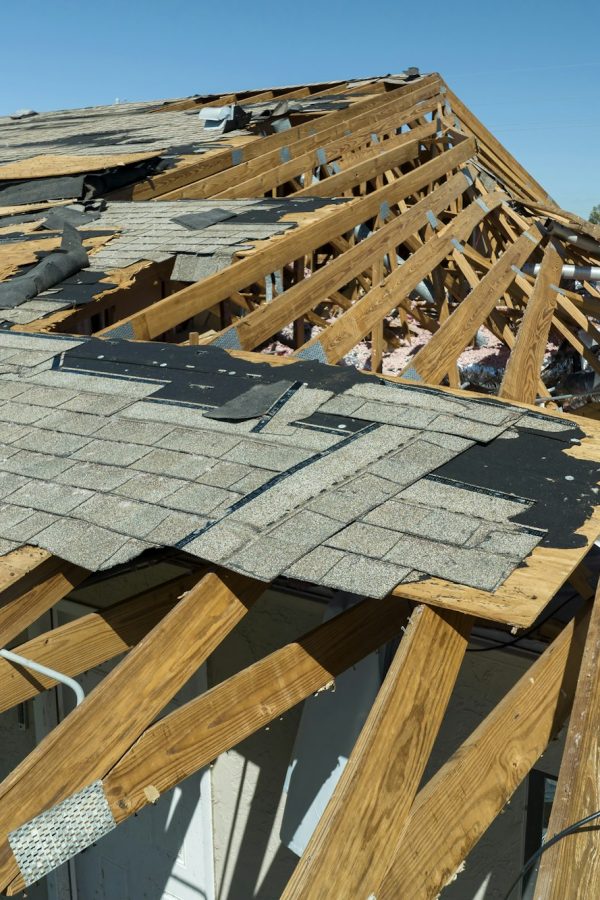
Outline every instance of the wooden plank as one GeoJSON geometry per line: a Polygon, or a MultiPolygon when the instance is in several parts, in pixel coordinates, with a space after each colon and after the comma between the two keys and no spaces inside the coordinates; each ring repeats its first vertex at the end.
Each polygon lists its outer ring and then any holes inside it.
{"type": "Polygon", "coordinates": [[[282,900],[337,900],[341,897],[354,898],[375,896],[375,891],[393,860],[395,849],[394,837],[405,824],[453,689],[467,645],[472,619],[455,613],[438,614],[431,608],[419,606],[415,610],[372,709],[333,794],[303,855],[282,896],[282,900]]]}
{"type": "Polygon", "coordinates": [[[145,789],[150,786],[163,793],[318,690],[330,684],[334,678],[401,632],[409,617],[412,606],[389,596],[381,599],[367,599],[231,677],[168,715],[147,730],[104,779],[104,788],[117,823],[138,811],[149,802],[145,789]]]}
{"type": "MultiPolygon", "coordinates": [[[[259,197],[287,182],[290,179],[304,173],[312,175],[312,170],[325,159],[327,163],[341,158],[356,146],[362,146],[366,140],[370,139],[373,129],[379,130],[382,124],[378,121],[368,128],[350,136],[346,135],[339,140],[331,142],[299,155],[296,147],[294,157],[288,162],[280,163],[255,176],[246,179],[213,196],[225,199],[259,197]]],[[[388,139],[395,144],[406,143],[413,139],[422,139],[432,135],[436,127],[434,123],[429,123],[410,132],[388,139]]],[[[394,131],[401,119],[409,115],[409,110],[400,117],[396,113],[394,131]]],[[[388,140],[370,149],[380,151],[388,145],[388,140]]],[[[424,107],[430,106],[433,100],[424,107]]]]}
{"type": "MultiPolygon", "coordinates": [[[[337,140],[348,131],[353,132],[368,127],[380,117],[402,112],[420,100],[428,100],[438,92],[440,82],[438,78],[427,78],[409,88],[405,87],[359,101],[348,109],[342,109],[311,120],[301,125],[257,139],[236,148],[237,154],[243,160],[233,166],[232,150],[226,150],[207,159],[193,164],[193,171],[197,173],[194,182],[190,178],[190,167],[187,168],[187,181],[182,185],[161,192],[160,200],[178,200],[201,197],[210,197],[228,189],[232,185],[266,171],[282,162],[281,148],[285,147],[290,155],[295,157],[320,146],[325,141],[337,140]]],[[[161,184],[167,184],[167,171],[161,178],[161,184]]]]}
{"type": "Polygon", "coordinates": [[[293,193],[295,198],[306,196],[325,197],[338,197],[349,191],[361,183],[387,171],[391,168],[416,159],[419,155],[420,139],[387,150],[382,147],[377,155],[372,158],[345,167],[339,172],[293,193]]]}
{"type": "Polygon", "coordinates": [[[241,290],[273,271],[323,245],[330,239],[346,232],[378,213],[382,203],[392,204],[460,166],[472,155],[475,149],[475,142],[468,141],[432,160],[405,176],[365,197],[334,207],[313,222],[288,232],[225,269],[165,298],[103,330],[98,334],[108,336],[117,329],[120,335],[142,339],[152,339],[183,321],[211,307],[237,290],[241,290]]]}
{"type": "Polygon", "coordinates": [[[515,345],[510,355],[498,395],[507,399],[516,399],[531,403],[536,399],[539,378],[553,314],[556,307],[558,295],[551,287],[560,285],[562,259],[552,244],[548,244],[532,294],[528,302],[516,339],[515,345]]]}
{"type": "Polygon", "coordinates": [[[509,246],[463,302],[459,305],[431,339],[413,358],[402,374],[409,378],[413,377],[413,369],[417,374],[418,378],[434,385],[440,381],[466,345],[475,335],[477,330],[493,310],[499,298],[503,294],[515,277],[514,267],[519,267],[528,259],[543,237],[542,233],[536,224],[511,246],[509,246]]]}
{"type": "MultiPolygon", "coordinates": [[[[410,256],[406,262],[387,277],[382,285],[374,288],[354,303],[352,307],[337,318],[326,330],[306,344],[302,354],[309,348],[319,345],[320,352],[324,353],[329,362],[336,363],[357,344],[373,328],[377,321],[390,312],[398,303],[398,298],[406,298],[420,281],[451,252],[453,240],[467,240],[472,231],[491,209],[496,208],[507,196],[499,192],[495,194],[486,195],[484,207],[472,202],[452,222],[430,238],[428,242],[410,256]]],[[[452,316],[439,329],[425,348],[447,327],[451,320],[452,316]]]]}
{"type": "Polygon", "coordinates": [[[68,594],[89,575],[88,571],[72,564],[63,561],[38,548],[23,547],[0,559],[0,647],[4,647],[57,602],[68,594]]]}
{"type": "Polygon", "coordinates": [[[388,222],[366,239],[340,253],[340,255],[312,274],[310,278],[289,288],[276,301],[263,305],[219,335],[223,335],[233,331],[241,348],[251,350],[266,340],[294,319],[308,311],[368,268],[371,262],[391,247],[395,247],[425,223],[428,210],[438,214],[443,210],[462,192],[467,191],[468,183],[463,174],[459,172],[402,215],[388,222]]]}
{"type": "MultiPolygon", "coordinates": [[[[139,641],[175,604],[180,595],[191,588],[198,579],[198,574],[188,574],[176,578],[113,606],[81,617],[14,648],[14,652],[70,676],[78,675],[127,650],[139,641]]],[[[0,659],[0,713],[57,684],[54,679],[26,670],[4,659],[0,659]]]]}
{"type": "MultiPolygon", "coordinates": [[[[600,809],[600,781],[598,776],[600,753],[600,587],[594,601],[560,771],[546,837],[546,841],[576,822],[600,809]]],[[[600,882],[600,831],[597,820],[560,840],[542,855],[535,891],[535,900],[583,900],[595,892],[600,882]]]]}
{"type": "Polygon", "coordinates": [[[156,150],[151,152],[128,153],[105,155],[85,155],[49,154],[38,155],[0,165],[0,180],[26,180],[101,171],[110,168],[114,168],[156,158],[162,154],[165,150],[156,150]]]}
{"type": "Polygon", "coordinates": [[[103,775],[112,767],[226,635],[245,614],[264,589],[264,584],[223,571],[220,575],[212,572],[205,575],[111,672],[86,699],[58,725],[0,785],[0,892],[20,874],[8,842],[8,833],[103,775]]]}
{"type": "Polygon", "coordinates": [[[572,703],[589,617],[589,610],[577,623],[571,621],[500,702],[418,794],[403,830],[395,835],[396,851],[394,860],[383,880],[374,892],[378,900],[397,900],[404,897],[418,900],[435,897],[453,877],[473,847],[499,813],[565,721],[572,703]]]}

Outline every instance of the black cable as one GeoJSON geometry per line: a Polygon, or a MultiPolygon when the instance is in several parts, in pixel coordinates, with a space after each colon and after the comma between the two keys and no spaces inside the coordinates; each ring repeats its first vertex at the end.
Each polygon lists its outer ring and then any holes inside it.
{"type": "Polygon", "coordinates": [[[512,884],[504,897],[504,900],[509,900],[510,896],[514,890],[520,883],[524,876],[528,872],[543,853],[562,839],[577,830],[591,821],[600,818],[600,810],[591,814],[576,822],[559,832],[546,842],[542,844],[538,850],[529,858],[523,867],[517,878],[512,884]]]}
{"type": "Polygon", "coordinates": [[[546,616],[539,621],[535,622],[532,626],[521,634],[508,641],[503,641],[492,639],[491,646],[467,648],[467,652],[485,652],[501,648],[513,646],[525,639],[539,628],[578,595],[578,591],[574,591],[555,608],[550,611],[546,616]]]}

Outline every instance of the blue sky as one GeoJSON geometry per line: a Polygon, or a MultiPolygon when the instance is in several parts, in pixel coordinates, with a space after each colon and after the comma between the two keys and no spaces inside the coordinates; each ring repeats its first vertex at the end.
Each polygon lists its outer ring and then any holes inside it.
{"type": "Polygon", "coordinates": [[[24,0],[2,4],[3,45],[0,57],[0,115],[25,107],[40,111],[129,100],[148,99],[393,73],[415,64],[424,72],[439,71],[460,97],[564,207],[585,216],[600,199],[600,0],[544,1],[527,0],[469,5],[430,0],[361,2],[354,0],[292,3],[270,0],[225,3],[200,0],[103,0],[102,4],[81,0],[24,0]]]}

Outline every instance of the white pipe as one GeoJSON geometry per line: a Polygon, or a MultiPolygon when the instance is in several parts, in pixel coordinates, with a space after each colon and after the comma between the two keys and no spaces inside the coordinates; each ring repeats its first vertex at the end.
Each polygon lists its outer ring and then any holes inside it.
{"type": "MultiPolygon", "coordinates": [[[[561,276],[561,280],[596,281],[600,281],[600,266],[563,265],[561,276]]],[[[540,264],[525,263],[521,268],[526,275],[537,276],[540,269],[540,264]]]]}
{"type": "Polygon", "coordinates": [[[76,705],[78,706],[83,700],[85,696],[83,689],[77,681],[55,670],[5,649],[0,649],[0,656],[23,667],[51,678],[71,688],[76,693],[76,705]]]}

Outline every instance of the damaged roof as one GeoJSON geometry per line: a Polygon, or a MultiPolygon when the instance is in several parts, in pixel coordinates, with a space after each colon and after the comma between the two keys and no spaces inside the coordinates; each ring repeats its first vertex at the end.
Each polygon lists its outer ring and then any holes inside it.
{"type": "MultiPolygon", "coordinates": [[[[573,521],[564,515],[561,528],[551,524],[552,509],[542,500],[548,474],[553,473],[565,443],[577,442],[583,433],[569,423],[504,404],[445,395],[438,391],[398,385],[310,362],[275,368],[235,359],[216,347],[180,348],[121,342],[0,334],[0,492],[0,536],[4,553],[28,543],[93,571],[129,561],[151,548],[171,547],[267,582],[282,575],[355,593],[381,597],[401,583],[432,575],[493,592],[542,539],[557,547],[567,541],[573,521]],[[514,459],[519,443],[531,441],[541,460],[518,495],[499,462],[514,459]],[[492,491],[487,483],[485,470],[497,465],[492,491]],[[465,455],[467,469],[455,465],[465,455]]],[[[593,505],[597,468],[578,460],[566,460],[561,489],[576,507],[576,520],[583,521],[593,505]]]]}

